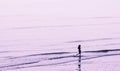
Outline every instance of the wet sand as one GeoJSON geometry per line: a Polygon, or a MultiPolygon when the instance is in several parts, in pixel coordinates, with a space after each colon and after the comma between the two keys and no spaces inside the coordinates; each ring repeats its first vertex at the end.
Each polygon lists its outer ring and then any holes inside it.
{"type": "MultiPolygon", "coordinates": [[[[68,22],[71,24],[70,25],[65,23],[61,25],[54,25],[56,24],[50,26],[48,25],[41,26],[40,24],[26,25],[22,26],[14,24],[12,24],[13,26],[2,27],[0,30],[1,35],[0,36],[0,71],[119,71],[120,62],[119,57],[120,59],[120,35],[119,28],[119,24],[110,23],[113,22],[119,21],[119,18],[106,18],[108,19],[102,18],[97,19],[95,18],[83,18],[85,19],[77,20],[77,22],[80,22],[76,24],[71,23],[67,18],[66,20],[62,19],[64,22],[68,22]],[[78,56],[78,48],[77,48],[80,43],[81,45],[81,57],[78,56]],[[82,20],[83,24],[78,24],[82,22],[82,20]]],[[[24,20],[23,19],[17,16],[20,20],[24,20]]],[[[76,21],[74,18],[73,20],[76,21]]]]}

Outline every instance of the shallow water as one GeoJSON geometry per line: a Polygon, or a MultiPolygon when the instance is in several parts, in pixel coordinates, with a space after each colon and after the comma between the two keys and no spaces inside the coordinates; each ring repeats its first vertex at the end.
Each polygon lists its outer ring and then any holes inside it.
{"type": "Polygon", "coordinates": [[[58,18],[54,21],[53,19],[44,19],[42,20],[37,17],[29,16],[31,17],[12,16],[12,18],[5,17],[1,17],[2,21],[0,21],[1,23],[5,23],[0,27],[0,34],[1,32],[0,39],[0,71],[52,71],[118,71],[120,70],[119,66],[120,66],[119,62],[120,62],[119,57],[120,59],[120,34],[119,29],[120,25],[119,23],[120,18],[58,18]],[[81,51],[82,49],[81,57],[79,57],[77,48],[80,43],[82,46],[81,51]],[[47,23],[48,24],[43,24],[43,23],[47,23]],[[7,20],[8,22],[5,21],[7,20]],[[57,24],[60,23],[62,24],[57,24]]]}

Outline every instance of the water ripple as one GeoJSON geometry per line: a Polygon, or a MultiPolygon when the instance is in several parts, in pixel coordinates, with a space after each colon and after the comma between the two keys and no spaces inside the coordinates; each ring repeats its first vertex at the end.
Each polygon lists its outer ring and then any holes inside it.
{"type": "MultiPolygon", "coordinates": [[[[2,60],[1,58],[0,63],[1,63],[0,66],[0,70],[14,69],[23,68],[35,67],[42,66],[58,65],[61,64],[74,62],[79,60],[77,59],[81,56],[78,56],[76,52],[54,52],[52,53],[47,53],[35,54],[20,56],[16,57],[12,57],[9,59],[2,60]]],[[[120,49],[107,49],[103,50],[89,51],[82,51],[81,60],[84,60],[82,61],[87,60],[97,58],[109,56],[113,56],[120,55],[120,49]],[[84,54],[88,54],[88,55],[84,55],[84,54]],[[90,53],[92,55],[89,55],[90,53]]]]}

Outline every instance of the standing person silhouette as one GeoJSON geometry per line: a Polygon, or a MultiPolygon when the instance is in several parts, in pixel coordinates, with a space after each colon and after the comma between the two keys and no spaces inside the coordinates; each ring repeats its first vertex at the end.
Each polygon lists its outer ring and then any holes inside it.
{"type": "Polygon", "coordinates": [[[78,51],[81,56],[81,45],[78,45],[78,51]]]}

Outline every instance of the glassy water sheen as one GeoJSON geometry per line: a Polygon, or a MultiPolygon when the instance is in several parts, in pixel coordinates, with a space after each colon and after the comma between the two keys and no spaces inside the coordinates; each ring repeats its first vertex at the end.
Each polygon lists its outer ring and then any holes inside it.
{"type": "Polygon", "coordinates": [[[110,17],[104,18],[105,17],[99,18],[67,18],[47,19],[38,19],[38,17],[21,17],[16,16],[18,17],[12,17],[11,19],[6,17],[1,17],[2,20],[1,23],[4,23],[0,28],[0,71],[120,71],[120,67],[119,69],[120,63],[120,30],[120,18],[114,18],[110,17]],[[81,57],[78,56],[78,50],[77,48],[80,43],[82,45],[81,50],[82,50],[81,55],[81,57]],[[5,21],[7,20],[8,22],[5,21]]]}

